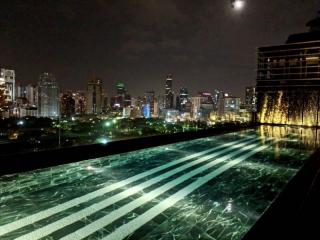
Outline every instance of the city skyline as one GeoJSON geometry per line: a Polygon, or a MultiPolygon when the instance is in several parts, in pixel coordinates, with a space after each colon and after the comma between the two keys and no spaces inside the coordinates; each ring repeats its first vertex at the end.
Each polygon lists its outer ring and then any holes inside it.
{"type": "Polygon", "coordinates": [[[255,58],[257,46],[271,45],[283,42],[290,33],[306,31],[305,23],[315,16],[318,5],[317,1],[269,1],[261,2],[247,1],[244,11],[235,12],[229,1],[203,1],[196,3],[182,1],[165,1],[157,2],[151,1],[112,3],[105,1],[98,1],[87,3],[63,3],[58,1],[42,3],[34,1],[30,3],[6,1],[2,3],[1,27],[3,28],[3,36],[0,40],[1,45],[5,47],[0,57],[0,62],[2,67],[16,70],[17,83],[36,83],[40,72],[53,72],[57,80],[62,89],[85,89],[87,80],[93,73],[102,79],[109,96],[114,95],[114,86],[116,82],[124,82],[133,96],[142,96],[145,89],[152,89],[157,93],[163,93],[163,80],[168,73],[172,73],[174,77],[174,90],[184,87],[188,88],[192,96],[202,90],[222,89],[243,98],[245,86],[255,85],[255,58]],[[203,89],[198,89],[199,82],[203,89]],[[30,9],[31,3],[36,3],[30,9]]]}

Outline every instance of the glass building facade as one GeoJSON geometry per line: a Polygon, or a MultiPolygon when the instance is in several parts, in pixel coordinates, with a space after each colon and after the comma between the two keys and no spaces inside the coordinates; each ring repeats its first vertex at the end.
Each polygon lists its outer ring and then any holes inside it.
{"type": "Polygon", "coordinates": [[[282,45],[258,48],[257,90],[258,98],[258,121],[262,123],[285,124],[296,125],[319,126],[319,122],[320,68],[320,33],[319,28],[315,27],[319,24],[318,18],[306,24],[311,28],[309,32],[298,34],[294,34],[289,37],[286,43],[282,45]]]}
{"type": "Polygon", "coordinates": [[[38,116],[43,117],[57,117],[60,115],[59,100],[59,88],[56,82],[56,80],[53,74],[45,72],[46,73],[44,73],[40,75],[40,79],[38,85],[38,116]]]}

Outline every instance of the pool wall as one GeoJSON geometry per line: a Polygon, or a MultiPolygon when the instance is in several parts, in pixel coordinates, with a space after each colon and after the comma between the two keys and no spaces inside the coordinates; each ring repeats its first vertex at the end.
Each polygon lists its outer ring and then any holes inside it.
{"type": "MultiPolygon", "coordinates": [[[[219,128],[206,130],[202,130],[194,132],[186,132],[137,138],[115,141],[111,141],[106,144],[97,144],[77,146],[57,149],[48,150],[36,152],[22,152],[24,153],[15,152],[13,148],[10,154],[1,154],[0,157],[1,164],[0,175],[23,172],[65,164],[79,161],[89,159],[101,157],[109,155],[128,152],[136,150],[168,144],[205,137],[212,136],[224,133],[238,131],[256,126],[257,125],[243,126],[233,126],[235,125],[219,128]]],[[[5,145],[0,147],[5,148],[5,145]]]]}

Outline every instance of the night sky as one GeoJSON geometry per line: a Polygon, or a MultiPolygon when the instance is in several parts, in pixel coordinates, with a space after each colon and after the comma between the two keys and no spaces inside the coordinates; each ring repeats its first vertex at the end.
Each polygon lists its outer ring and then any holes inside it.
{"type": "Polygon", "coordinates": [[[305,23],[315,17],[320,5],[318,0],[246,0],[246,7],[240,12],[234,11],[229,0],[107,0],[69,1],[49,0],[27,1],[1,0],[0,11],[0,66],[16,69],[16,81],[24,84],[37,82],[41,72],[47,71],[55,74],[58,82],[62,89],[85,89],[87,80],[93,73],[103,80],[108,95],[115,94],[115,82],[120,81],[125,83],[129,93],[133,96],[143,95],[146,90],[155,90],[157,95],[164,93],[164,84],[167,73],[172,73],[174,77],[174,90],[178,89],[182,86],[187,87],[192,95],[202,90],[222,89],[234,95],[243,96],[245,86],[255,85],[256,47],[281,44],[285,42],[289,34],[307,31],[305,23]]]}

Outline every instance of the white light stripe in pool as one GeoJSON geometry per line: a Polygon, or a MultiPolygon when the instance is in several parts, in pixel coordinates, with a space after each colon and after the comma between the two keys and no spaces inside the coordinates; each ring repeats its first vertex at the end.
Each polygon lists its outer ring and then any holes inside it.
{"type": "Polygon", "coordinates": [[[91,223],[60,239],[61,240],[79,240],[84,238],[88,236],[111,223],[135,209],[154,199],[169,190],[184,182],[189,179],[218,164],[229,159],[234,156],[258,146],[260,144],[251,144],[231,153],[218,158],[215,160],[205,165],[191,171],[171,181],[160,187],[149,192],[135,200],[115,210],[103,217],[91,223]]]}
{"type": "Polygon", "coordinates": [[[47,225],[29,233],[17,238],[17,240],[25,240],[27,239],[34,240],[42,238],[62,228],[61,226],[65,227],[82,219],[99,211],[128,197],[137,193],[142,190],[170,177],[191,167],[228,152],[235,150],[252,142],[259,139],[254,139],[241,143],[240,143],[225,149],[205,156],[171,170],[158,176],[148,180],[147,181],[132,187],[131,188],[117,194],[76,212],[47,225]]]}
{"type": "Polygon", "coordinates": [[[171,167],[188,160],[201,156],[210,152],[218,150],[222,148],[227,147],[240,142],[245,141],[251,138],[255,138],[257,136],[244,136],[244,139],[239,140],[223,144],[217,147],[192,154],[188,156],[181,158],[160,166],[154,168],[147,171],[128,178],[116,183],[110,185],[87,194],[73,199],[58,205],[28,216],[1,226],[0,227],[0,236],[1,236],[18,229],[34,223],[58,213],[93,199],[120,188],[125,186],[131,183],[171,167]]]}
{"type": "Polygon", "coordinates": [[[258,148],[234,160],[233,160],[201,178],[199,178],[195,181],[174,194],[161,202],[144,213],[133,220],[123,225],[118,228],[113,232],[101,240],[121,240],[128,236],[151,220],[166,210],[171,207],[179,201],[214,178],[218,176],[224,172],[260,151],[265,149],[269,146],[262,146],[258,148]]]}

